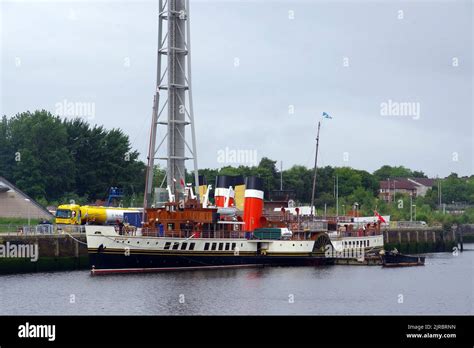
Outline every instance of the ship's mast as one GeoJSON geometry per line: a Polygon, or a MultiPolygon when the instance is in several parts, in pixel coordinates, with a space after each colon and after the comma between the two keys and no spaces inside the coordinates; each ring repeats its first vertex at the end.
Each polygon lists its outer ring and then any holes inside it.
{"type": "Polygon", "coordinates": [[[199,186],[195,130],[192,98],[191,79],[191,57],[189,11],[189,0],[159,0],[158,46],[157,65],[156,88],[154,98],[148,157],[144,204],[145,208],[150,207],[152,203],[153,178],[155,159],[166,161],[166,181],[177,201],[183,199],[185,190],[185,160],[193,160],[194,166],[195,192],[199,192],[199,186]],[[157,133],[158,125],[161,125],[166,132],[161,138],[157,146],[157,133]],[[159,157],[159,151],[165,142],[167,146],[166,156],[159,157]],[[186,140],[186,127],[190,125],[191,137],[191,143],[186,140]]]}
{"type": "Polygon", "coordinates": [[[316,141],[316,145],[315,162],[314,169],[313,184],[312,188],[311,207],[311,217],[315,216],[314,215],[313,211],[314,207],[315,193],[316,188],[317,168],[318,151],[319,145],[319,141],[320,127],[321,123],[319,120],[318,125],[317,136],[316,141]]]}

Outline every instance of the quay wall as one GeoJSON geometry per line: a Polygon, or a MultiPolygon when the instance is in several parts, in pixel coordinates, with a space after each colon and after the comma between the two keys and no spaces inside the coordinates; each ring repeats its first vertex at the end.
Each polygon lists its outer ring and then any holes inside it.
{"type": "Polygon", "coordinates": [[[395,248],[402,253],[421,253],[444,252],[452,252],[453,248],[457,247],[459,238],[458,233],[455,229],[443,227],[422,227],[418,228],[402,228],[394,229],[388,228],[383,230],[384,240],[384,246],[386,250],[391,250],[395,248]]]}
{"type": "Polygon", "coordinates": [[[462,229],[463,237],[463,242],[466,243],[474,243],[474,224],[467,224],[459,226],[461,227],[459,228],[462,229]]]}
{"type": "Polygon", "coordinates": [[[14,245],[18,246],[21,245],[38,246],[38,257],[35,262],[32,258],[24,257],[5,257],[11,255],[0,255],[0,274],[5,274],[35,272],[86,269],[89,267],[88,260],[87,246],[82,243],[86,243],[86,238],[84,234],[77,234],[72,236],[65,234],[39,235],[29,235],[25,236],[17,235],[4,235],[0,234],[0,244],[5,247],[14,245]]]}

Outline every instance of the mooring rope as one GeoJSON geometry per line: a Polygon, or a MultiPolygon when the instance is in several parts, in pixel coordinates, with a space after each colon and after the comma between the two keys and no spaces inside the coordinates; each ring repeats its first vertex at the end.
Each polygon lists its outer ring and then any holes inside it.
{"type": "Polygon", "coordinates": [[[74,237],[70,234],[66,232],[63,231],[63,233],[67,235],[74,240],[79,243],[87,246],[87,243],[79,240],[74,237]]]}

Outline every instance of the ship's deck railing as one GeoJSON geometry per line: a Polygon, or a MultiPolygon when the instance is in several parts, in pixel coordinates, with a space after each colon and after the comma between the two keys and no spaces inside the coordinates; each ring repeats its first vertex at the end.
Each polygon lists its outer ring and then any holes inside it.
{"type": "Polygon", "coordinates": [[[349,231],[345,232],[339,231],[333,231],[329,233],[330,236],[334,238],[339,238],[358,237],[377,236],[381,236],[382,232],[381,231],[373,230],[368,230],[366,231],[349,231]]]}
{"type": "MultiPolygon", "coordinates": [[[[168,231],[160,233],[160,231],[155,229],[147,229],[125,230],[117,231],[120,235],[127,236],[161,237],[172,238],[206,239],[238,239],[257,240],[257,239],[252,232],[234,231],[206,231],[196,232],[174,231],[168,231]]],[[[299,233],[294,233],[291,240],[311,240],[311,233],[307,232],[301,232],[299,233]]],[[[281,238],[282,240],[289,238],[281,238]]]]}
{"type": "MultiPolygon", "coordinates": [[[[142,236],[157,237],[180,238],[200,238],[223,239],[250,239],[253,234],[249,232],[235,231],[202,231],[198,232],[194,231],[171,231],[161,232],[156,229],[142,229],[141,234],[142,236]]],[[[136,232],[130,231],[122,231],[125,235],[129,234],[135,235],[137,232],[140,233],[138,229],[136,232]]]]}

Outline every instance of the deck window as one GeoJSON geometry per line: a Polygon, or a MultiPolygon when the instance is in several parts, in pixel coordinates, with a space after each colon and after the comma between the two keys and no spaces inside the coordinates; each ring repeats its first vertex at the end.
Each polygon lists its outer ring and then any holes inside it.
{"type": "Polygon", "coordinates": [[[171,242],[166,242],[164,248],[165,250],[169,250],[171,245],[171,242]]]}
{"type": "Polygon", "coordinates": [[[367,247],[369,247],[370,243],[369,245],[369,240],[367,240],[367,247]]]}
{"type": "Polygon", "coordinates": [[[236,249],[236,243],[232,243],[232,245],[231,249],[234,250],[236,249]]]}
{"type": "Polygon", "coordinates": [[[173,249],[174,250],[178,250],[179,246],[180,243],[176,242],[173,244],[172,250],[173,249]]]}
{"type": "Polygon", "coordinates": [[[230,243],[226,243],[225,245],[225,249],[226,251],[230,250],[230,243]]]}
{"type": "Polygon", "coordinates": [[[221,251],[224,249],[224,243],[219,243],[219,247],[218,250],[221,251]]]}
{"type": "Polygon", "coordinates": [[[217,247],[217,243],[212,243],[211,250],[215,251],[217,247]]]}
{"type": "Polygon", "coordinates": [[[190,243],[189,250],[194,250],[195,246],[195,243],[190,243]]]}
{"type": "Polygon", "coordinates": [[[210,243],[205,243],[204,248],[205,251],[209,250],[210,243]]]}
{"type": "Polygon", "coordinates": [[[188,243],[182,243],[181,248],[181,250],[186,250],[188,243]]]}

